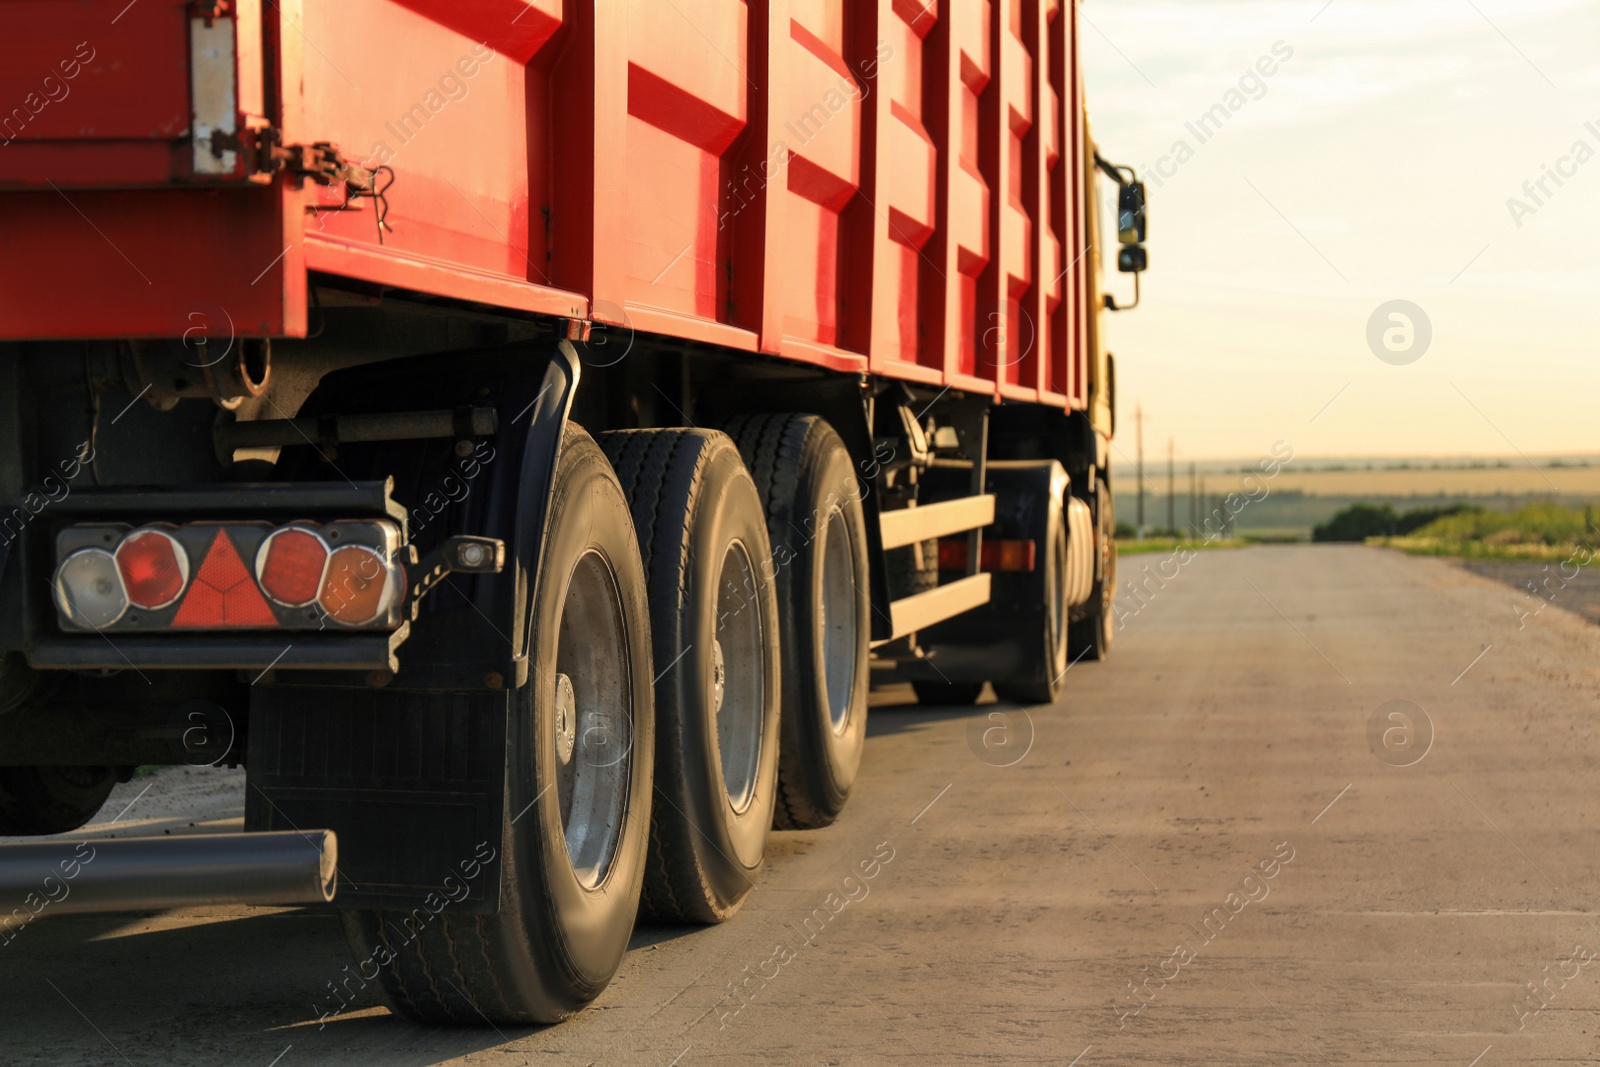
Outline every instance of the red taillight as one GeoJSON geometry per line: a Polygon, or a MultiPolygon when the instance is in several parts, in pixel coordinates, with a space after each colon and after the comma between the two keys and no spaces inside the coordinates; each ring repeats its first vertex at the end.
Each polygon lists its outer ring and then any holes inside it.
{"type": "Polygon", "coordinates": [[[187,556],[182,547],[171,535],[161,530],[145,529],[136,531],[123,540],[116,550],[115,558],[130,604],[143,609],[156,610],[169,606],[179,597],[187,582],[189,569],[187,556]]]}
{"type": "MultiPolygon", "coordinates": [[[[1030,540],[998,539],[985,538],[980,557],[980,570],[988,572],[1032,572],[1036,566],[1036,543],[1030,540]]],[[[941,570],[966,570],[968,562],[968,544],[966,540],[946,539],[939,542],[939,566],[941,570]]]]}
{"type": "Polygon", "coordinates": [[[275,601],[289,607],[305,607],[317,598],[329,552],[322,539],[305,529],[289,528],[275,532],[264,541],[257,557],[257,576],[264,591],[275,601]]]}

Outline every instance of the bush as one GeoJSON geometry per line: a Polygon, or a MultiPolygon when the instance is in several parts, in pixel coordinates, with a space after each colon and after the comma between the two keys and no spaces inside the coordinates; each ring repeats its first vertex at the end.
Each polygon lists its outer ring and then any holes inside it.
{"type": "Polygon", "coordinates": [[[1414,508],[1399,516],[1396,533],[1401,536],[1409,535],[1443,518],[1470,512],[1479,512],[1484,510],[1473,505],[1463,504],[1456,504],[1444,507],[1435,506],[1414,508]]]}
{"type": "MultiPolygon", "coordinates": [[[[1470,504],[1417,507],[1400,514],[1390,505],[1375,505],[1358,503],[1338,512],[1325,524],[1314,528],[1311,540],[1323,542],[1360,542],[1369,537],[1415,535],[1421,537],[1436,537],[1447,540],[1471,540],[1516,526],[1521,512],[1510,514],[1491,512],[1470,504]],[[1458,533],[1454,531],[1479,531],[1484,533],[1458,533]],[[1435,530],[1450,530],[1447,534],[1435,530]]],[[[1554,524],[1553,518],[1545,518],[1546,525],[1554,524]]],[[[1534,506],[1553,509],[1554,504],[1534,506]]],[[[1554,508],[1564,513],[1569,509],[1554,508]]]]}
{"type": "Polygon", "coordinates": [[[1588,508],[1571,508],[1548,502],[1528,505],[1510,513],[1473,508],[1461,508],[1436,518],[1415,530],[1415,536],[1451,542],[1482,542],[1502,544],[1540,544],[1550,546],[1593,542],[1595,534],[1592,524],[1594,516],[1588,508]]]}
{"type": "Polygon", "coordinates": [[[1114,535],[1115,539],[1120,540],[1131,540],[1137,536],[1137,532],[1131,524],[1124,521],[1119,521],[1115,524],[1114,535]]]}
{"type": "Polygon", "coordinates": [[[1375,505],[1358,503],[1348,507],[1337,513],[1325,524],[1313,528],[1312,537],[1313,542],[1363,542],[1367,537],[1390,536],[1396,534],[1400,519],[1398,513],[1389,505],[1375,505]]]}

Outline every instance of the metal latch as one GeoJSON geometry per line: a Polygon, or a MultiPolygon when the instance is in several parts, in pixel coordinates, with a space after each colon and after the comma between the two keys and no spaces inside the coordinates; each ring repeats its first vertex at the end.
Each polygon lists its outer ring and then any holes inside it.
{"type": "Polygon", "coordinates": [[[283,145],[281,131],[273,126],[256,131],[256,169],[262,173],[273,174],[282,172],[310,178],[330,187],[343,182],[353,193],[371,193],[374,185],[374,172],[344,159],[337,144],[325,141],[302,144],[283,145]]]}
{"type": "Polygon", "coordinates": [[[326,187],[343,186],[343,202],[336,206],[319,206],[312,209],[317,212],[339,212],[351,210],[352,201],[368,197],[375,202],[377,235],[380,244],[384,242],[386,233],[394,231],[387,221],[389,206],[386,193],[394,181],[394,170],[383,165],[370,169],[344,159],[337,144],[325,141],[306,144],[283,144],[281,130],[269,126],[256,131],[255,166],[258,173],[269,177],[280,172],[309,178],[326,187]],[[380,186],[380,174],[386,179],[380,186]]]}

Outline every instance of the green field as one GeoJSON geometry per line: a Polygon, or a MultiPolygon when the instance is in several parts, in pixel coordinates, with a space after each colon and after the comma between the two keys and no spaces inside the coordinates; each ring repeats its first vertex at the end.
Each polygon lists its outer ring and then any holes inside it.
{"type": "MultiPolygon", "coordinates": [[[[1234,518],[1234,532],[1242,538],[1274,540],[1309,539],[1311,530],[1354,503],[1386,504],[1402,512],[1416,508],[1468,504],[1489,512],[1508,513],[1543,503],[1579,508],[1600,501],[1600,456],[1453,460],[1404,458],[1364,460],[1297,459],[1286,463],[1276,477],[1264,479],[1258,474],[1248,484],[1258,498],[1264,486],[1268,495],[1244,505],[1234,518]]],[[[1212,461],[1198,465],[1207,496],[1216,508],[1230,492],[1244,496],[1254,462],[1212,461]]],[[[1146,468],[1144,503],[1146,529],[1167,528],[1168,505],[1165,463],[1146,468]]],[[[1131,466],[1125,464],[1114,472],[1115,504],[1119,521],[1134,524],[1137,510],[1136,483],[1131,466]]],[[[1179,464],[1172,510],[1177,528],[1193,530],[1187,464],[1179,464]]]]}

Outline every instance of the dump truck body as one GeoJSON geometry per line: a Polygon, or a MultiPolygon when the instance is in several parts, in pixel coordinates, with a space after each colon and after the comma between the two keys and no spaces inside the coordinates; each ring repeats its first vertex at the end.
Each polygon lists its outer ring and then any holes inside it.
{"type": "MultiPolygon", "coordinates": [[[[1068,663],[1109,654],[1115,562],[1108,481],[1114,370],[1101,342],[1096,175],[1119,185],[1119,237],[1143,258],[1143,186],[1095,154],[1083,102],[1077,5],[1054,0],[680,1],[445,0],[0,0],[0,442],[0,834],[50,835],[80,825],[137,764],[244,765],[247,832],[305,832],[308,855],[226,839],[182,851],[169,886],[152,873],[164,851],[145,844],[95,878],[94,901],[188,900],[177,879],[234,887],[244,869],[345,908],[352,948],[377,966],[395,1008],[424,1021],[551,1022],[589,1003],[619,965],[636,915],[706,923],[732,918],[761,865],[768,830],[825,827],[845,804],[862,758],[868,687],[906,680],[930,703],[1057,700],[1068,663]]],[[[0,850],[0,876],[37,856],[0,850]]]]}

